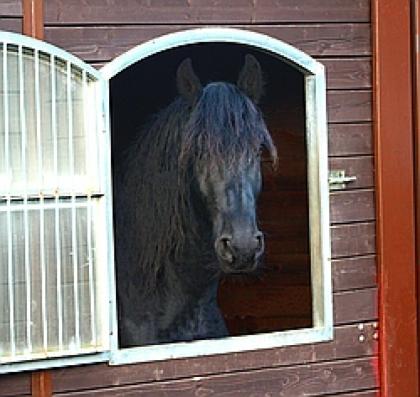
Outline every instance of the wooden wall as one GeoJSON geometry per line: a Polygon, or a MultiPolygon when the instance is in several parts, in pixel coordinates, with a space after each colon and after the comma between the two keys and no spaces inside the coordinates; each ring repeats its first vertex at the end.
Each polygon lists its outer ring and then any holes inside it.
{"type": "Polygon", "coordinates": [[[0,3],[0,30],[22,33],[23,19],[22,0],[2,0],[0,3]]]}
{"type": "MultiPolygon", "coordinates": [[[[377,342],[375,338],[377,314],[375,227],[371,100],[372,94],[370,11],[370,0],[268,0],[219,2],[215,0],[163,1],[107,0],[76,0],[45,0],[45,39],[96,65],[104,64],[135,45],[162,34],[204,25],[229,25],[262,32],[285,41],[308,53],[326,65],[327,71],[330,165],[332,169],[345,169],[348,174],[357,176],[357,181],[345,190],[331,193],[331,225],[333,268],[335,336],[333,342],[211,357],[113,367],[103,364],[54,370],[52,374],[53,390],[59,395],[91,396],[93,389],[98,389],[94,395],[187,396],[247,396],[278,395],[294,397],[301,396],[344,396],[374,397],[377,390],[377,342]]],[[[24,389],[15,390],[2,385],[24,375],[0,377],[0,396],[25,394],[24,389]]]]}

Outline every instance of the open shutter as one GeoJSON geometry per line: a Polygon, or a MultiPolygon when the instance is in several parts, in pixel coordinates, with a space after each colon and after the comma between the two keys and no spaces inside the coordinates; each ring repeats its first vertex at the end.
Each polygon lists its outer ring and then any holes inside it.
{"type": "MultiPolygon", "coordinates": [[[[108,280],[108,259],[107,228],[111,227],[107,213],[108,203],[108,145],[103,125],[103,86],[100,75],[96,70],[66,52],[40,41],[16,34],[0,32],[0,364],[105,351],[109,345],[108,280]]],[[[6,367],[0,365],[0,372],[6,367]]]]}

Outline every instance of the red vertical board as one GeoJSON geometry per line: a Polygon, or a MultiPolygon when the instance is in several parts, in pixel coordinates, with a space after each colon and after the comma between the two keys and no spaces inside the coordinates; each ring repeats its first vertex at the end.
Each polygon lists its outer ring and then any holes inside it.
{"type": "Polygon", "coordinates": [[[418,396],[418,366],[415,242],[414,173],[414,157],[412,95],[412,87],[411,8],[409,0],[373,0],[374,86],[374,110],[377,200],[377,235],[379,282],[380,290],[379,299],[380,321],[380,357],[381,395],[385,397],[411,397],[418,396]]]}

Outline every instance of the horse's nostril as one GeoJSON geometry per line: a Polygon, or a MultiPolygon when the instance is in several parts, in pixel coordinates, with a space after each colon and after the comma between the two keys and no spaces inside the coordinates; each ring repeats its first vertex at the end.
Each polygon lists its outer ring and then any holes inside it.
{"type": "Polygon", "coordinates": [[[255,236],[255,238],[257,241],[257,254],[261,254],[263,252],[264,248],[264,237],[262,232],[257,232],[255,236]]]}
{"type": "Polygon", "coordinates": [[[234,259],[232,243],[232,238],[228,236],[222,236],[216,240],[215,247],[216,245],[216,251],[221,258],[226,261],[232,263],[234,259]]]}
{"type": "Polygon", "coordinates": [[[227,250],[231,249],[231,239],[226,237],[225,238],[221,238],[220,241],[222,245],[224,250],[227,250]]]}

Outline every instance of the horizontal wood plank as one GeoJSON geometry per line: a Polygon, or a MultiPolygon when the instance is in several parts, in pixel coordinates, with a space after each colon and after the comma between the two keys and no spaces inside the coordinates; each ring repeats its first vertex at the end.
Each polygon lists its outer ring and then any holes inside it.
{"type": "Polygon", "coordinates": [[[299,4],[292,0],[284,0],[280,3],[276,0],[258,0],[251,2],[244,0],[221,2],[217,0],[183,0],[173,1],[157,0],[152,2],[144,0],[109,0],[105,2],[101,0],[84,0],[82,8],[79,0],[47,0],[45,6],[45,20],[47,24],[126,24],[143,23],[147,24],[176,23],[184,24],[199,23],[247,23],[288,22],[349,21],[368,22],[370,18],[370,8],[368,0],[335,0],[333,7],[330,0],[308,0],[299,4]]]}
{"type": "MultiPolygon", "coordinates": [[[[151,384],[139,384],[77,393],[77,396],[151,396],[166,396],[170,395],[175,397],[202,396],[206,395],[229,396],[259,397],[263,395],[280,395],[285,397],[308,396],[317,396],[354,390],[358,388],[372,388],[378,385],[376,374],[377,359],[371,357],[344,361],[318,363],[310,366],[302,365],[294,367],[272,368],[249,372],[242,372],[180,380],[158,382],[151,384]]],[[[72,393],[67,393],[62,396],[72,396],[72,393]]]]}
{"type": "Polygon", "coordinates": [[[348,257],[358,255],[367,255],[376,253],[375,230],[375,222],[363,222],[362,223],[335,225],[331,227],[331,244],[332,256],[333,258],[348,257]]]}
{"type": "Polygon", "coordinates": [[[370,88],[372,85],[372,81],[371,60],[366,58],[361,58],[357,59],[325,59],[321,61],[326,66],[327,88],[332,89],[355,89],[370,88]]]}
{"type": "MultiPolygon", "coordinates": [[[[88,62],[107,62],[130,49],[144,42],[169,33],[194,28],[196,26],[163,25],[159,26],[112,26],[108,27],[100,26],[70,27],[45,27],[45,40],[65,49],[88,62]]],[[[284,41],[313,56],[365,56],[371,54],[370,35],[369,26],[365,24],[333,24],[322,25],[263,25],[243,26],[239,28],[256,31],[284,41]]],[[[343,79],[348,81],[348,77],[343,79]]]]}
{"type": "Polygon", "coordinates": [[[342,223],[367,221],[375,220],[375,207],[374,190],[357,190],[355,191],[350,191],[332,192],[330,195],[330,207],[331,223],[335,224],[342,223]]]}
{"type": "Polygon", "coordinates": [[[377,286],[377,275],[376,258],[373,254],[369,256],[332,260],[332,269],[333,287],[334,291],[340,291],[354,289],[359,289],[373,287],[377,286]]]}
{"type": "Polygon", "coordinates": [[[17,17],[15,18],[4,18],[0,17],[0,30],[13,32],[18,33],[22,33],[22,18],[17,17]]]}
{"type": "Polygon", "coordinates": [[[334,324],[344,324],[367,321],[377,320],[378,316],[377,297],[377,288],[366,288],[368,289],[357,290],[338,292],[334,293],[334,324]]]}
{"type": "Polygon", "coordinates": [[[327,114],[329,122],[338,123],[366,122],[372,120],[372,95],[371,91],[328,91],[327,96],[327,114]]]}
{"type": "Polygon", "coordinates": [[[0,397],[5,397],[18,396],[29,395],[31,392],[31,375],[28,371],[23,373],[19,373],[0,375],[0,397]]]}
{"type": "Polygon", "coordinates": [[[62,369],[52,370],[52,382],[55,393],[79,390],[89,390],[94,388],[153,381],[184,378],[194,376],[200,376],[237,371],[243,371],[260,368],[295,365],[304,362],[310,364],[318,361],[347,359],[370,356],[377,353],[377,342],[372,338],[374,331],[372,323],[364,323],[364,333],[366,337],[364,344],[359,342],[360,331],[357,325],[340,326],[335,328],[333,341],[312,345],[293,346],[281,348],[212,356],[203,359],[199,357],[160,362],[136,364],[123,367],[109,366],[105,364],[98,364],[80,367],[73,367],[62,369]]]}
{"type": "Polygon", "coordinates": [[[357,178],[355,181],[351,182],[346,185],[346,190],[358,188],[369,188],[374,186],[374,161],[373,156],[365,156],[361,157],[335,157],[329,159],[329,170],[344,170],[347,176],[353,176],[357,178]]]}
{"type": "Polygon", "coordinates": [[[329,155],[332,156],[367,155],[371,155],[373,153],[372,134],[372,125],[369,123],[362,123],[358,124],[331,124],[328,126],[329,142],[329,155]]]}
{"type": "Polygon", "coordinates": [[[22,4],[22,0],[1,0],[0,3],[0,17],[4,16],[11,17],[20,17],[23,15],[22,4]]]}

